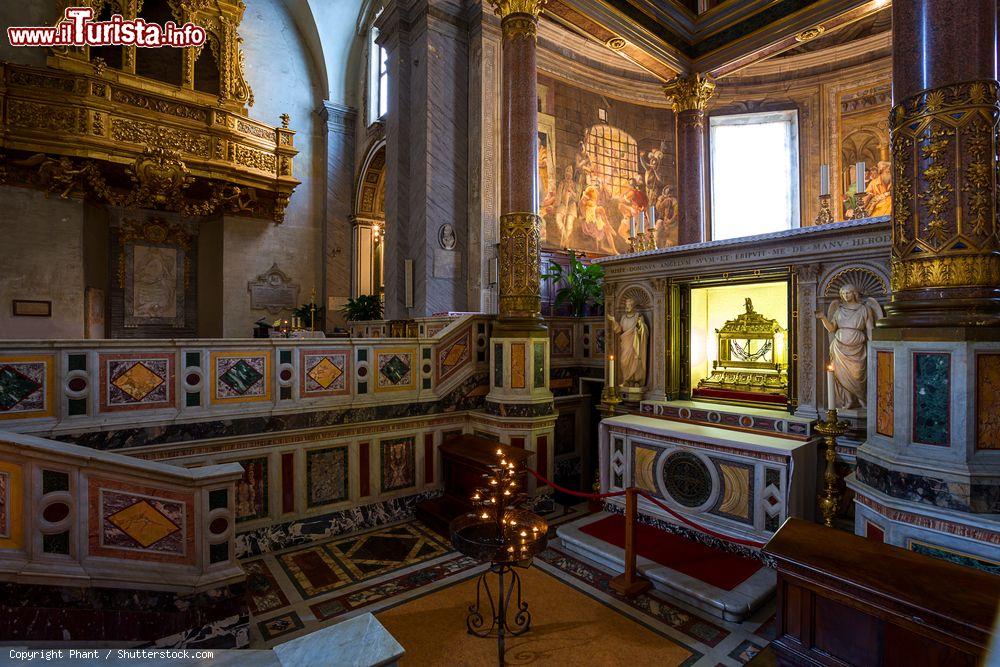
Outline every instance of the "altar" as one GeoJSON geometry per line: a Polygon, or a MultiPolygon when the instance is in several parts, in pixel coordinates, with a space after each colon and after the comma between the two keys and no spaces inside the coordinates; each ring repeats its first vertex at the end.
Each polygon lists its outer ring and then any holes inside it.
{"type": "MultiPolygon", "coordinates": [[[[635,415],[610,417],[601,422],[599,450],[601,492],[617,491],[633,486],[645,491],[691,521],[719,534],[743,540],[766,542],[788,516],[812,520],[816,485],[816,442],[812,440],[732,430],[728,428],[635,415]]],[[[640,496],[639,511],[645,515],[671,524],[682,525],[672,515],[640,496]]],[[[624,507],[624,497],[608,499],[610,504],[624,507]]]]}

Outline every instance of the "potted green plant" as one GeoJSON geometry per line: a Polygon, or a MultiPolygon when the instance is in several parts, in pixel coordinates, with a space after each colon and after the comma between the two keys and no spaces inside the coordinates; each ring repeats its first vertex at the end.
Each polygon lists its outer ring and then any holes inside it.
{"type": "Polygon", "coordinates": [[[345,317],[349,321],[366,321],[381,320],[383,315],[382,303],[380,295],[376,294],[372,295],[360,295],[354,298],[349,298],[342,311],[345,317]]]}
{"type": "Polygon", "coordinates": [[[293,309],[293,315],[301,320],[303,327],[309,329],[313,328],[312,318],[314,313],[316,318],[316,328],[321,329],[322,327],[324,308],[314,303],[307,303],[293,309]]]}
{"type": "Polygon", "coordinates": [[[592,264],[586,265],[577,258],[572,249],[569,253],[570,264],[568,268],[550,259],[549,270],[542,276],[553,281],[553,285],[558,287],[555,298],[555,305],[560,306],[567,303],[571,310],[571,314],[576,317],[582,317],[586,315],[586,311],[589,304],[603,306],[603,292],[602,287],[604,276],[604,268],[598,264],[592,264]]]}

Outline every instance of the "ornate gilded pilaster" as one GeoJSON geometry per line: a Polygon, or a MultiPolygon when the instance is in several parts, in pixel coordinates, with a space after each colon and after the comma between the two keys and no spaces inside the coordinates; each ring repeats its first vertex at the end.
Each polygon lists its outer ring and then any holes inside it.
{"type": "Polygon", "coordinates": [[[540,241],[539,230],[540,218],[537,214],[520,212],[501,214],[500,275],[500,291],[499,310],[501,319],[538,320],[540,316],[540,270],[539,261],[540,241]]]}
{"type": "Polygon", "coordinates": [[[997,125],[1000,114],[997,81],[987,80],[962,83],[924,91],[895,106],[890,115],[893,164],[892,300],[884,327],[1000,325],[1000,239],[997,226],[997,125]]]}
{"type": "Polygon", "coordinates": [[[679,244],[697,243],[705,240],[705,149],[706,142],[704,116],[708,103],[715,93],[716,87],[715,81],[709,76],[695,73],[689,76],[679,76],[668,82],[664,89],[666,97],[672,104],[678,122],[679,206],[680,219],[678,235],[679,244]]]}

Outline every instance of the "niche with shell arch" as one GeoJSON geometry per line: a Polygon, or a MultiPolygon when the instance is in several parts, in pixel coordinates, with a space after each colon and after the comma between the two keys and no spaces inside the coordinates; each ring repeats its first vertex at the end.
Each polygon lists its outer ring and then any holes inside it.
{"type": "Polygon", "coordinates": [[[889,280],[883,268],[872,264],[864,263],[838,265],[828,272],[821,282],[824,287],[821,293],[823,298],[829,301],[839,297],[839,290],[846,285],[853,285],[858,291],[861,298],[871,297],[884,304],[889,295],[889,280]]]}
{"type": "MultiPolygon", "coordinates": [[[[650,358],[652,348],[651,341],[653,334],[653,319],[652,315],[653,295],[649,287],[642,284],[631,284],[620,290],[615,301],[613,315],[620,323],[620,318],[625,312],[625,304],[627,299],[633,299],[635,303],[635,309],[643,316],[647,329],[647,335],[645,343],[645,376],[642,389],[648,388],[652,382],[650,358]]],[[[608,337],[613,341],[609,350],[620,357],[618,337],[609,329],[608,337]]]]}

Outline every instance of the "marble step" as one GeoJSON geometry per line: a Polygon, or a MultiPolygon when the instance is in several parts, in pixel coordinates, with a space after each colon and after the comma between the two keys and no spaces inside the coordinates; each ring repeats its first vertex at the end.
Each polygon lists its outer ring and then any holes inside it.
{"type": "MultiPolygon", "coordinates": [[[[637,556],[637,569],[652,582],[654,589],[727,621],[742,622],[774,595],[776,588],[776,573],[765,566],[731,590],[725,590],[645,558],[637,556]]],[[[558,527],[557,534],[566,550],[603,565],[616,572],[624,571],[625,554],[623,549],[583,532],[581,527],[601,520],[611,515],[605,512],[600,512],[558,527]]]]}

